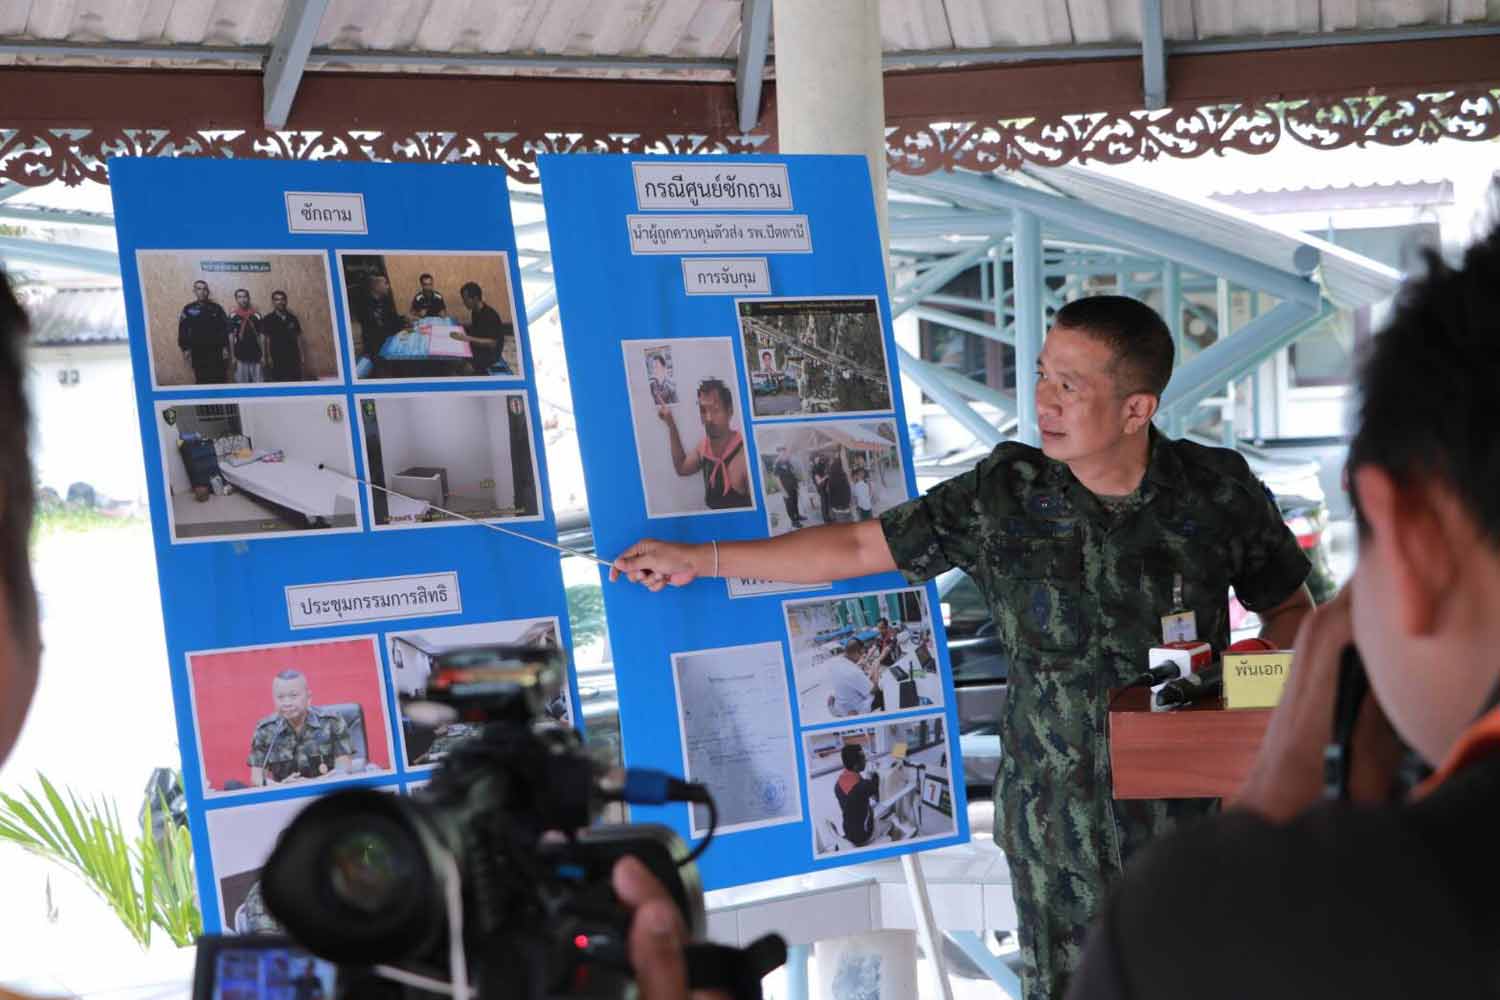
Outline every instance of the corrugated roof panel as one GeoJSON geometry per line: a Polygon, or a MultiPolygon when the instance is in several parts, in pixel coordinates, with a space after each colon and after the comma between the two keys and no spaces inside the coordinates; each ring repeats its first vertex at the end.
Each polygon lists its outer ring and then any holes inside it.
{"type": "MultiPolygon", "coordinates": [[[[988,29],[987,38],[970,44],[978,47],[1015,45],[1025,46],[1067,45],[1074,41],[1072,26],[1067,5],[1046,0],[979,0],[988,29]]],[[[951,9],[954,0],[949,0],[951,9]]]]}
{"type": "Polygon", "coordinates": [[[950,30],[943,0],[880,0],[880,23],[884,49],[893,51],[945,49],[954,47],[953,35],[950,30]]]}
{"type": "Polygon", "coordinates": [[[1109,211],[1155,225],[1169,225],[1173,232],[1231,251],[1289,273],[1298,273],[1292,258],[1300,246],[1310,246],[1320,252],[1318,277],[1328,298],[1339,305],[1349,307],[1369,305],[1390,297],[1398,289],[1402,276],[1394,269],[1306,234],[1284,230],[1249,213],[1203,199],[1174,196],[1096,170],[1075,166],[1056,167],[1026,167],[1024,173],[1051,186],[1057,191],[1109,211]]]}
{"type": "Polygon", "coordinates": [[[588,9],[588,0],[550,0],[543,9],[544,13],[535,30],[530,48],[550,54],[576,53],[575,40],[584,22],[583,18],[588,9]]]}
{"type": "MultiPolygon", "coordinates": [[[[471,53],[624,56],[732,59],[737,53],[742,0],[332,0],[314,43],[319,48],[471,53]]],[[[264,49],[273,41],[288,5],[287,0],[0,0],[0,38],[82,44],[208,45],[264,49]]],[[[888,52],[1139,42],[1141,0],[880,0],[884,46],[888,52]]],[[[1255,38],[1284,33],[1367,30],[1500,21],[1500,0],[1162,0],[1164,31],[1169,40],[1255,38]]],[[[259,51],[242,56],[159,60],[100,58],[90,55],[0,57],[0,63],[237,68],[257,68],[263,59],[259,51]]],[[[707,69],[668,75],[722,79],[727,71],[707,69]]],[[[441,67],[391,67],[411,72],[435,72],[441,67]]],[[[664,75],[656,73],[614,70],[609,75],[664,75]]],[[[314,66],[340,68],[338,60],[320,60],[314,66]]]]}
{"type": "Polygon", "coordinates": [[[697,9],[676,48],[677,54],[691,57],[712,58],[730,56],[737,57],[738,51],[731,46],[738,36],[740,9],[739,0],[702,0],[697,5],[697,9]]]}
{"type": "Polygon", "coordinates": [[[1442,24],[1448,22],[1448,0],[1359,0],[1359,27],[1370,29],[1389,29],[1424,24],[1442,24]]]}
{"type": "Polygon", "coordinates": [[[1262,0],[1258,3],[1246,3],[1242,0],[1194,0],[1194,15],[1199,39],[1230,37],[1254,37],[1281,33],[1314,32],[1321,30],[1321,10],[1319,0],[1262,0]]]}
{"type": "Polygon", "coordinates": [[[129,342],[125,306],[121,289],[113,287],[92,289],[61,289],[28,307],[32,344],[44,346],[129,342]]]}
{"type": "Polygon", "coordinates": [[[1193,0],[1163,0],[1163,29],[1165,37],[1170,41],[1183,41],[1196,39],[1196,29],[1193,0]]]}
{"type": "Polygon", "coordinates": [[[1140,40],[1140,3],[1127,0],[1068,0],[1066,7],[1069,17],[1074,41],[1080,44],[1093,44],[1127,40],[1136,41],[1140,40]]]}
{"type": "Polygon", "coordinates": [[[652,55],[679,54],[683,38],[688,33],[697,11],[697,0],[664,0],[644,39],[641,54],[652,55]]]}
{"type": "Polygon", "coordinates": [[[588,15],[588,21],[593,24],[591,50],[600,55],[622,55],[638,51],[659,4],[659,0],[594,0],[588,15]]]}

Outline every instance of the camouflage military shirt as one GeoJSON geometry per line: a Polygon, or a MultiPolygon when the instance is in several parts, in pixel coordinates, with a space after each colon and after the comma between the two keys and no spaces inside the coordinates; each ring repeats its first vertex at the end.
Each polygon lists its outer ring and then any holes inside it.
{"type": "Polygon", "coordinates": [[[347,725],[337,714],[310,705],[300,733],[277,713],[258,721],[253,734],[248,762],[251,767],[263,768],[273,780],[282,781],[295,772],[307,778],[316,778],[333,771],[337,756],[353,756],[353,746],[347,725]]]}
{"type": "Polygon", "coordinates": [[[1160,617],[1173,610],[1175,591],[1196,615],[1198,635],[1220,651],[1229,644],[1227,593],[1231,585],[1246,608],[1266,610],[1287,599],[1307,576],[1309,565],[1267,491],[1237,452],[1166,439],[1153,430],[1148,469],[1137,495],[1113,515],[1061,464],[1018,442],[1001,444],[974,469],[883,515],[883,531],[898,567],[914,583],[956,566],[968,572],[985,595],[1011,663],[1001,729],[1002,764],[997,786],[996,839],[1009,856],[1043,863],[1058,856],[1104,874],[1114,872],[1141,842],[1171,826],[1174,818],[1206,811],[1198,802],[1113,802],[1105,730],[1108,693],[1147,669],[1147,649],[1161,641],[1160,617]]]}

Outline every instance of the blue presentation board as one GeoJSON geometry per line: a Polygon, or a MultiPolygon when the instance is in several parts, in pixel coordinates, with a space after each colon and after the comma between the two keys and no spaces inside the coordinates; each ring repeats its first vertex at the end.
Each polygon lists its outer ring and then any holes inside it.
{"type": "MultiPolygon", "coordinates": [[[[206,931],[268,930],[257,875],[280,830],[315,796],[359,784],[399,792],[425,781],[445,750],[470,731],[458,726],[436,731],[408,723],[403,705],[423,694],[434,662],[455,649],[497,643],[571,643],[559,557],[549,548],[493,531],[486,523],[552,542],[556,539],[505,172],[479,167],[173,159],[113,159],[109,164],[173,690],[206,931]],[[428,347],[415,357],[381,349],[419,328],[428,347]]],[[[572,670],[547,710],[564,721],[580,717],[572,670]]]]}
{"type": "MultiPolygon", "coordinates": [[[[719,157],[547,156],[539,159],[559,304],[596,548],[611,558],[644,536],[675,541],[756,539],[805,527],[872,518],[916,494],[912,458],[903,412],[883,260],[866,163],[856,156],[719,157]]],[[[717,837],[700,861],[706,887],[720,888],[965,841],[968,833],[952,680],[935,587],[908,587],[895,573],[816,586],[782,586],[768,581],[705,579],[657,594],[624,582],[605,585],[605,600],[619,691],[626,764],[660,768],[709,785],[719,805],[717,837]]],[[[697,841],[711,824],[706,809],[681,805],[633,811],[633,818],[662,821],[697,841]]]]}

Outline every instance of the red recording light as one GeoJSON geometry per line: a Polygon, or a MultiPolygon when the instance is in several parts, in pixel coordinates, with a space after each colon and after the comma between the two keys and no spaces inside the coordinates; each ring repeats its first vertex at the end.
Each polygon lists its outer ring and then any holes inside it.
{"type": "Polygon", "coordinates": [[[590,942],[589,936],[583,934],[579,934],[575,936],[573,943],[578,950],[584,950],[588,949],[590,942]]]}

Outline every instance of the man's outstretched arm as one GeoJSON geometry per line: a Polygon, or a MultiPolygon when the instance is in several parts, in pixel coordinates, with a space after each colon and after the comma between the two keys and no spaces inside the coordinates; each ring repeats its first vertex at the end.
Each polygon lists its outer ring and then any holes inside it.
{"type": "MultiPolygon", "coordinates": [[[[718,577],[743,577],[793,583],[817,583],[892,571],[897,568],[879,520],[808,528],[769,539],[718,543],[718,577]]],[[[631,546],[612,564],[611,581],[623,575],[656,591],[668,585],[682,586],[699,577],[715,575],[715,552],[711,543],[682,544],[645,539],[631,546]]]]}

